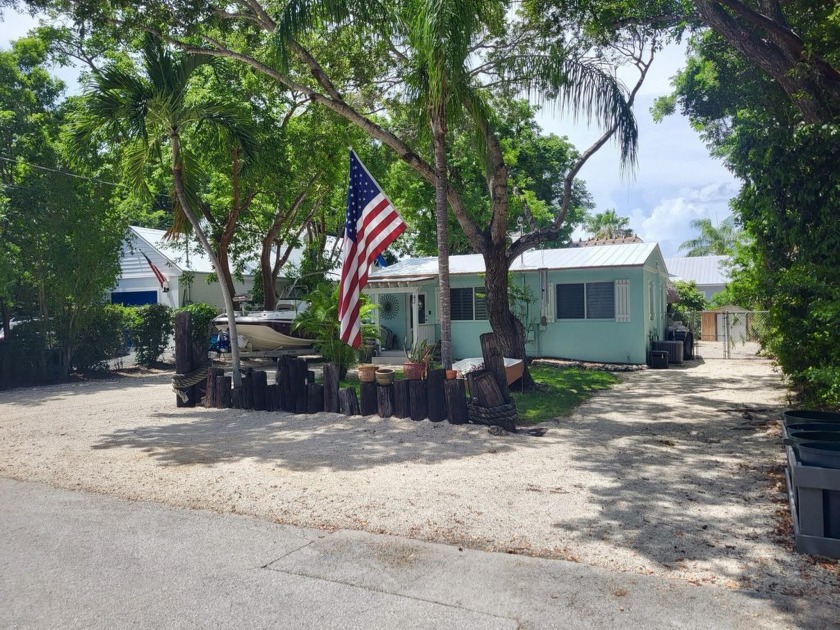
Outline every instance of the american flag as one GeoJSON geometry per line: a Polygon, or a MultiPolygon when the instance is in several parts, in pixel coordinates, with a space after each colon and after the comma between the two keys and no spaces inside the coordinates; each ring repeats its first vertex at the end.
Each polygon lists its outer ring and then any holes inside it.
{"type": "Polygon", "coordinates": [[[147,255],[141,252],[156,278],[163,288],[166,281],[166,278],[156,265],[154,265],[147,255]]]}
{"type": "Polygon", "coordinates": [[[340,339],[355,349],[361,344],[361,328],[359,318],[359,295],[367,282],[369,269],[374,260],[406,229],[406,225],[353,150],[350,150],[350,177],[347,200],[347,211],[341,257],[342,261],[339,296],[340,339]]]}

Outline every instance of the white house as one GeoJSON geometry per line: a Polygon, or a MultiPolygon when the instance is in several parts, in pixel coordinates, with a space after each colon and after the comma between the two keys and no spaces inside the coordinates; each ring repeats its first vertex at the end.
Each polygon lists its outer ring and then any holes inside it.
{"type": "Polygon", "coordinates": [[[694,281],[699,291],[708,300],[724,290],[726,284],[730,281],[729,264],[732,259],[728,256],[698,256],[694,257],[674,257],[664,259],[672,281],[682,280],[687,282],[694,281]]]}
{"type": "MultiPolygon", "coordinates": [[[[111,293],[111,302],[129,305],[160,303],[175,308],[191,303],[203,302],[214,305],[220,310],[224,309],[222,296],[218,281],[207,282],[215,273],[209,259],[200,248],[190,247],[189,253],[184,250],[183,245],[164,239],[165,232],[161,230],[130,226],[121,253],[121,271],[117,285],[111,293]],[[187,282],[188,276],[192,277],[191,282],[187,282]]],[[[234,280],[236,295],[249,294],[253,287],[254,276],[259,267],[259,253],[255,251],[245,262],[242,280],[234,280]]],[[[303,254],[303,249],[294,249],[283,269],[299,265],[303,254]]],[[[278,296],[287,282],[282,270],[278,282],[278,296]]]]}

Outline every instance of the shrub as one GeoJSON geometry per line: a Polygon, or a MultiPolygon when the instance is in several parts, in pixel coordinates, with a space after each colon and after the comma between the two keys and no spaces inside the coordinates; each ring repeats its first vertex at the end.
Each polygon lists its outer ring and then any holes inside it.
{"type": "Polygon", "coordinates": [[[80,335],[80,343],[73,355],[72,363],[75,370],[84,371],[103,369],[105,361],[124,355],[126,351],[126,341],[124,332],[128,327],[129,318],[133,315],[133,310],[124,306],[113,304],[104,304],[99,308],[95,309],[88,317],[85,328],[80,335]]]}
{"type": "Polygon", "coordinates": [[[137,361],[140,365],[148,367],[154,365],[166,347],[173,332],[172,309],[166,305],[158,304],[152,304],[135,308],[137,317],[133,320],[129,329],[137,354],[137,361]]]}

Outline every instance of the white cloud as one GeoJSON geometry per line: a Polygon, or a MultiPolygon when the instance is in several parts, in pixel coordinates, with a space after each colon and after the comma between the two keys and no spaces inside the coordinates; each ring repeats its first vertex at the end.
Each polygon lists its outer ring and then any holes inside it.
{"type": "Polygon", "coordinates": [[[651,211],[639,208],[630,212],[630,225],[645,242],[658,242],[665,257],[680,255],[679,246],[686,241],[697,237],[697,232],[689,225],[693,220],[709,218],[715,226],[730,215],[727,205],[729,196],[718,197],[715,201],[704,200],[712,187],[704,187],[696,190],[686,191],[688,195],[663,200],[651,211]]]}

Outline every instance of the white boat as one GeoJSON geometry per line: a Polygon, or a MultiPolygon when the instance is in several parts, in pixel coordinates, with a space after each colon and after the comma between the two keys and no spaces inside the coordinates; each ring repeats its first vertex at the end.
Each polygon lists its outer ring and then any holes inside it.
{"type": "MultiPolygon", "coordinates": [[[[524,360],[504,357],[504,363],[507,383],[510,385],[521,378],[524,372],[524,360]]],[[[474,370],[484,369],[484,358],[468,358],[453,363],[451,368],[463,374],[474,370]]]]}
{"type": "MultiPolygon", "coordinates": [[[[308,308],[307,302],[296,300],[280,300],[275,311],[255,311],[236,315],[237,333],[240,338],[239,342],[240,347],[250,347],[253,351],[298,350],[308,348],[313,345],[313,340],[299,336],[292,331],[292,324],[297,316],[308,308]]],[[[228,319],[226,315],[219,315],[212,321],[218,330],[228,330],[228,319]]]]}

